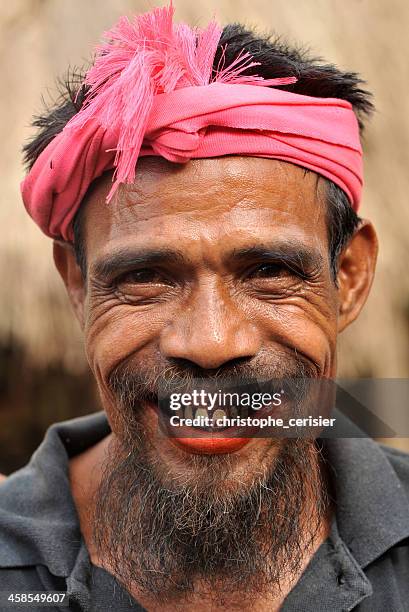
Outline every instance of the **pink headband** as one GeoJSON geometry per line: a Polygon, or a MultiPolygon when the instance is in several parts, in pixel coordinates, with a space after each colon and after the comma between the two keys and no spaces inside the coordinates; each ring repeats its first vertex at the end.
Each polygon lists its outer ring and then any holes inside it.
{"type": "Polygon", "coordinates": [[[354,209],[358,209],[362,186],[362,154],[357,120],[349,102],[333,98],[316,98],[279,90],[271,87],[296,82],[294,77],[267,80],[256,76],[243,76],[242,71],[256,64],[246,52],[227,68],[221,67],[212,78],[212,65],[222,30],[212,21],[206,29],[195,30],[184,24],[173,25],[173,9],[172,5],[136,17],[132,25],[125,17],[106,35],[108,41],[99,48],[99,54],[85,81],[89,88],[84,105],[39,156],[21,186],[24,205],[33,219],[48,236],[73,241],[72,221],[91,182],[107,170],[115,168],[113,186],[107,199],[108,203],[121,182],[134,182],[137,157],[149,155],[162,156],[170,161],[184,163],[193,158],[204,158],[235,154],[278,159],[310,169],[336,183],[347,195],[354,209]]]}

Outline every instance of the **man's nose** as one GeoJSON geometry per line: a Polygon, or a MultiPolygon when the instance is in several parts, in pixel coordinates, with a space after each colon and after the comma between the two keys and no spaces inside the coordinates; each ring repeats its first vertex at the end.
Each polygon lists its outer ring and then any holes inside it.
{"type": "Polygon", "coordinates": [[[169,358],[176,358],[188,360],[205,369],[212,369],[217,368],[230,361],[238,359],[254,357],[260,351],[262,340],[261,335],[250,315],[240,308],[229,294],[228,290],[220,284],[214,283],[198,289],[175,315],[174,319],[163,330],[160,341],[160,349],[163,355],[169,358]]]}

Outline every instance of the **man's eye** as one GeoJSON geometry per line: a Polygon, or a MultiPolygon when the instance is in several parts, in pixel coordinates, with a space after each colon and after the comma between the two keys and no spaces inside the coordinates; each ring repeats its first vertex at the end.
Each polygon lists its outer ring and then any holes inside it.
{"type": "Polygon", "coordinates": [[[276,263],[265,263],[267,264],[262,264],[253,269],[249,274],[249,278],[275,278],[283,275],[289,272],[282,264],[276,263]]]}
{"type": "Polygon", "coordinates": [[[171,284],[165,277],[156,270],[146,269],[142,269],[140,270],[134,270],[126,273],[120,276],[116,281],[116,285],[127,284],[171,284]]]}

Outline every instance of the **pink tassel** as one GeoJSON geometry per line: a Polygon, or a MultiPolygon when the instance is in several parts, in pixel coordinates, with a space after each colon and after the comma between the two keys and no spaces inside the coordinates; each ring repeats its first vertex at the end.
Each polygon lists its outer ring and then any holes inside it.
{"type": "MultiPolygon", "coordinates": [[[[242,72],[252,67],[260,65],[260,62],[252,61],[252,57],[249,52],[241,52],[226,69],[219,66],[213,81],[215,82],[256,85],[263,86],[274,86],[292,84],[297,81],[297,77],[284,77],[269,79],[265,79],[257,75],[242,75],[242,72]]],[[[224,58],[224,53],[222,56],[222,62],[224,58]]]]}
{"type": "Polygon", "coordinates": [[[206,85],[213,82],[250,84],[268,86],[294,83],[297,79],[293,77],[266,80],[258,76],[247,76],[242,74],[246,69],[260,64],[253,61],[249,53],[242,53],[227,67],[219,68],[212,79],[214,58],[222,31],[221,27],[213,20],[205,29],[192,28],[185,24],[173,25],[174,8],[171,1],[169,6],[155,9],[148,13],[134,17],[132,24],[127,17],[122,17],[112,29],[104,33],[105,41],[98,47],[95,63],[87,73],[85,81],[89,88],[84,105],[76,116],[67,124],[66,129],[78,128],[86,124],[89,120],[94,119],[105,129],[115,129],[118,134],[115,162],[114,183],[107,200],[111,199],[120,183],[134,181],[136,165],[155,94],[170,92],[181,87],[206,85]]]}

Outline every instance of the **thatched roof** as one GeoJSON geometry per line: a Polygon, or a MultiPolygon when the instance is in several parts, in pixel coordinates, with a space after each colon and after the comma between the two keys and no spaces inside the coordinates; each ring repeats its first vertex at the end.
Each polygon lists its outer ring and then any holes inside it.
{"type": "MultiPolygon", "coordinates": [[[[242,21],[267,29],[274,29],[293,40],[302,41],[327,59],[362,73],[374,94],[378,111],[369,127],[365,141],[366,161],[366,187],[361,214],[373,218],[378,229],[381,247],[378,273],[370,300],[362,317],[341,339],[340,367],[344,374],[388,376],[407,376],[409,372],[409,232],[408,177],[409,151],[408,73],[407,69],[409,5],[402,0],[325,2],[272,0],[257,0],[251,3],[222,0],[194,3],[189,0],[177,0],[177,16],[193,23],[204,22],[214,12],[223,22],[242,21]]],[[[53,267],[50,243],[27,217],[19,196],[19,182],[23,174],[20,148],[28,133],[31,114],[40,108],[40,96],[69,65],[82,64],[101,32],[112,24],[121,13],[149,9],[154,2],[107,0],[84,1],[24,0],[20,2],[2,3],[0,9],[0,37],[2,69],[2,95],[0,101],[0,116],[2,188],[0,262],[2,285],[0,296],[0,343],[9,343],[10,339],[23,346],[29,359],[38,365],[62,360],[69,369],[81,369],[85,364],[79,331],[71,313],[62,284],[53,267]]]]}

